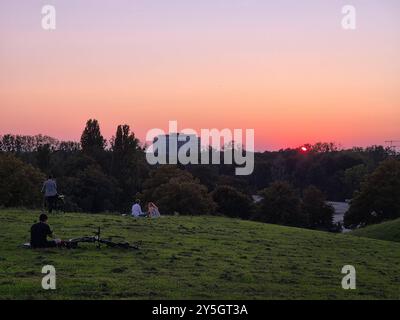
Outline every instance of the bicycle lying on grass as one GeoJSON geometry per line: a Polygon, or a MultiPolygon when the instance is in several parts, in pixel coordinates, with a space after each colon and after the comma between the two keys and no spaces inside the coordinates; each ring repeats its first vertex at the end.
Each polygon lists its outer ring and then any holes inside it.
{"type": "Polygon", "coordinates": [[[111,240],[112,238],[109,240],[101,238],[101,228],[99,227],[97,232],[94,233],[94,236],[87,236],[79,238],[70,239],[70,240],[66,242],[69,245],[66,247],[73,248],[77,248],[80,242],[81,243],[95,243],[97,244],[97,248],[101,248],[101,244],[104,244],[109,247],[116,248],[117,248],[139,250],[139,244],[141,243],[131,245],[130,243],[125,241],[121,242],[114,242],[111,240]]]}
{"type": "MultiPolygon", "coordinates": [[[[113,237],[109,237],[109,239],[105,239],[101,238],[101,229],[99,226],[97,232],[94,232],[94,236],[86,236],[78,238],[73,238],[65,241],[61,241],[57,248],[77,249],[80,243],[96,243],[99,250],[102,244],[106,245],[107,247],[125,249],[136,250],[140,250],[141,241],[135,244],[131,244],[126,241],[116,242],[112,241],[113,237]]],[[[21,246],[24,248],[31,248],[30,243],[26,243],[21,246]]]]}

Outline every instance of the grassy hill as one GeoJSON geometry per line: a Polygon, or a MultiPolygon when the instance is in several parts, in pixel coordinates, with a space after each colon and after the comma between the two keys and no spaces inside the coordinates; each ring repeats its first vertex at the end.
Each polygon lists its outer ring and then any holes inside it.
{"type": "Polygon", "coordinates": [[[164,217],[157,220],[151,220],[109,215],[68,214],[51,216],[50,223],[57,235],[63,238],[91,235],[97,226],[102,226],[104,235],[119,235],[131,241],[143,240],[141,251],[130,251],[106,248],[96,249],[94,245],[88,244],[77,250],[56,249],[36,250],[24,249],[17,246],[29,239],[28,231],[33,221],[37,219],[38,212],[4,211],[0,212],[0,299],[9,299],[196,299],[400,299],[400,244],[345,235],[339,235],[230,219],[219,217],[164,217]],[[41,288],[41,267],[47,264],[54,265],[57,272],[57,291],[46,291],[41,288]],[[357,290],[346,291],[341,288],[342,266],[353,264],[357,270],[357,290]]]}
{"type": "Polygon", "coordinates": [[[391,241],[400,242],[400,218],[395,220],[386,222],[379,224],[373,225],[360,229],[353,231],[351,234],[356,236],[369,238],[376,239],[391,241]]]}

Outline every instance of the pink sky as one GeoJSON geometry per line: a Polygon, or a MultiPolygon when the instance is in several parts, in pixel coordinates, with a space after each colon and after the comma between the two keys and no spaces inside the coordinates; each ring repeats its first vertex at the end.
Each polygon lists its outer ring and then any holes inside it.
{"type": "Polygon", "coordinates": [[[47,1],[57,9],[57,30],[50,32],[41,29],[41,1],[19,1],[5,0],[0,3],[0,133],[29,134],[42,133],[62,139],[79,139],[87,118],[95,118],[100,121],[104,135],[110,138],[118,124],[129,124],[141,140],[151,128],[167,128],[169,120],[177,120],[181,128],[255,129],[256,148],[260,150],[293,147],[309,142],[334,141],[346,146],[380,144],[389,139],[400,140],[400,2],[393,0],[353,0],[358,16],[357,31],[343,31],[340,26],[342,1],[294,0],[272,1],[250,0],[213,0],[193,1],[171,0],[128,1],[124,0],[47,1]]]}

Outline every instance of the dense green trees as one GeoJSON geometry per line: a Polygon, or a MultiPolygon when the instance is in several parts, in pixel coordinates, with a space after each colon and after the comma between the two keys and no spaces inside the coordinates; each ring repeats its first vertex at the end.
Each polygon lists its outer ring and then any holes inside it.
{"type": "Polygon", "coordinates": [[[86,124],[80,142],[65,142],[41,135],[34,136],[6,135],[0,137],[0,206],[41,206],[40,188],[45,176],[51,173],[56,177],[60,193],[65,194],[69,210],[89,212],[114,211],[128,213],[136,196],[140,196],[144,202],[150,201],[157,202],[163,214],[219,214],[247,219],[255,218],[259,221],[327,230],[332,230],[332,208],[326,205],[326,200],[341,201],[354,197],[346,222],[348,228],[398,217],[399,185],[397,171],[398,160],[387,160],[397,158],[392,150],[378,146],[343,150],[331,143],[319,143],[307,146],[307,150],[291,149],[255,154],[255,172],[249,176],[235,176],[233,165],[149,166],[145,158],[145,150],[128,125],[119,125],[111,141],[106,141],[97,120],[91,119],[86,124]],[[250,195],[261,194],[264,200],[258,205],[252,203],[250,195]]]}
{"type": "Polygon", "coordinates": [[[372,174],[367,177],[365,182],[361,186],[361,192],[356,192],[351,204],[350,208],[345,217],[344,223],[346,227],[351,228],[368,225],[398,218],[400,217],[400,160],[391,159],[383,162],[372,174]]]}
{"type": "Polygon", "coordinates": [[[82,151],[87,154],[94,156],[103,151],[106,145],[106,141],[102,135],[100,130],[100,126],[97,120],[91,119],[87,121],[86,126],[82,134],[81,139],[81,143],[82,151]]]}
{"type": "Polygon", "coordinates": [[[117,211],[117,200],[120,192],[121,192],[115,179],[105,174],[98,165],[94,165],[86,168],[78,173],[70,186],[71,188],[69,195],[82,211],[96,213],[107,211],[113,212],[117,211]]]}
{"type": "Polygon", "coordinates": [[[326,203],[326,198],[324,194],[320,190],[313,186],[310,186],[303,191],[302,204],[302,210],[306,217],[307,221],[307,225],[309,228],[323,230],[331,230],[333,226],[333,219],[334,211],[333,207],[326,203]]]}
{"type": "Polygon", "coordinates": [[[309,146],[307,152],[301,152],[295,149],[281,150],[278,152],[271,152],[257,153],[255,156],[255,169],[252,175],[244,178],[254,193],[267,187],[275,181],[288,181],[296,188],[302,190],[311,185],[315,186],[326,194],[328,199],[332,201],[343,201],[352,197],[354,191],[359,187],[359,183],[383,161],[393,155],[390,149],[381,147],[358,148],[346,150],[340,150],[332,144],[319,143],[314,146],[309,146]]]}
{"type": "Polygon", "coordinates": [[[177,168],[173,166],[165,165],[158,168],[150,173],[150,177],[145,181],[143,193],[140,196],[144,203],[152,201],[156,202],[163,214],[172,214],[176,213],[190,215],[202,215],[215,213],[215,204],[206,187],[202,185],[188,172],[177,168]]]}
{"type": "Polygon", "coordinates": [[[344,188],[346,192],[347,198],[351,198],[354,192],[360,190],[361,184],[370,172],[369,171],[367,165],[363,164],[359,164],[345,170],[344,173],[343,178],[344,188]]]}
{"type": "Polygon", "coordinates": [[[0,154],[0,206],[27,207],[40,207],[42,203],[41,189],[45,176],[37,169],[30,165],[23,162],[11,154],[0,154]]]}
{"type": "MultiPolygon", "coordinates": [[[[35,137],[6,135],[0,138],[0,151],[14,156],[26,163],[37,168],[36,170],[41,176],[39,185],[29,187],[25,184],[27,194],[36,195],[38,206],[41,202],[40,188],[46,174],[52,174],[57,178],[59,192],[66,195],[67,209],[75,211],[95,212],[106,211],[116,211],[125,212],[130,207],[136,193],[140,191],[149,169],[145,160],[144,152],[135,136],[130,130],[129,126],[118,126],[116,136],[111,139],[110,143],[111,147],[107,149],[107,142],[102,135],[100,125],[97,120],[89,120],[82,134],[81,143],[69,142],[61,142],[52,138],[39,135],[35,137]]],[[[15,197],[6,201],[3,196],[0,205],[15,206],[23,205],[27,202],[15,191],[15,197]]],[[[8,171],[6,164],[2,162],[0,170],[8,171]]],[[[19,177],[14,175],[13,182],[17,185],[19,177]]]]}
{"type": "Polygon", "coordinates": [[[260,194],[263,198],[256,219],[263,222],[282,225],[293,226],[307,226],[307,218],[301,210],[301,201],[299,196],[293,186],[287,182],[282,181],[278,181],[271,184],[271,186],[263,190],[260,194]]]}
{"type": "Polygon", "coordinates": [[[124,212],[128,211],[132,205],[136,194],[141,190],[141,187],[148,174],[148,166],[146,162],[144,153],[139,141],[131,131],[129,125],[122,125],[117,127],[116,135],[111,140],[111,150],[112,156],[110,173],[116,180],[121,191],[118,198],[117,205],[118,210],[124,212]]]}
{"type": "Polygon", "coordinates": [[[217,212],[226,216],[237,218],[251,219],[252,215],[252,201],[250,197],[231,186],[226,185],[222,185],[217,187],[211,194],[214,201],[217,205],[217,212]]]}
{"type": "Polygon", "coordinates": [[[275,224],[330,231],[334,231],[333,219],[334,209],[326,203],[325,195],[318,189],[314,186],[310,186],[304,189],[302,198],[298,191],[290,183],[283,181],[278,181],[273,183],[259,194],[263,197],[259,206],[258,211],[256,216],[256,220],[275,224]]]}

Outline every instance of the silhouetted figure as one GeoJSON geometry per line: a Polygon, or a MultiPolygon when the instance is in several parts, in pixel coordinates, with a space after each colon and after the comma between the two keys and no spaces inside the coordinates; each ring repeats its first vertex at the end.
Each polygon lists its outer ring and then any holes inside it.
{"type": "Polygon", "coordinates": [[[55,247],[57,246],[57,242],[55,240],[49,241],[47,239],[48,236],[52,237],[53,233],[47,223],[48,218],[46,214],[41,214],[39,218],[39,222],[31,226],[31,238],[30,243],[32,248],[46,248],[55,247]]]}
{"type": "Polygon", "coordinates": [[[44,193],[45,199],[49,213],[52,213],[54,207],[57,200],[58,193],[57,190],[57,186],[56,182],[51,175],[49,175],[48,180],[45,181],[42,188],[42,193],[44,193]]]}

